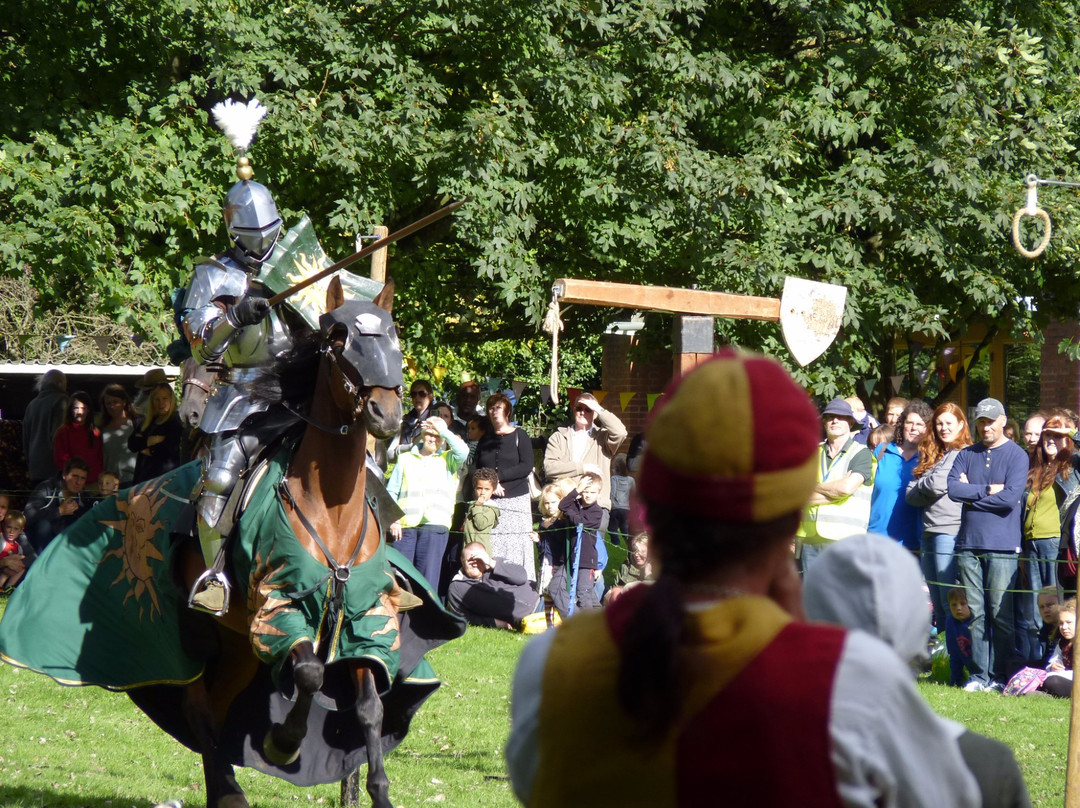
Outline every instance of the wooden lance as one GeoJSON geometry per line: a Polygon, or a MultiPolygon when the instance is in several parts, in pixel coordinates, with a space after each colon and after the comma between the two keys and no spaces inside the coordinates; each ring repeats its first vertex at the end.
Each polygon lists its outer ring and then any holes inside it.
{"type": "Polygon", "coordinates": [[[340,260],[328,267],[268,299],[270,306],[276,305],[310,285],[319,281],[395,242],[429,226],[452,213],[464,204],[468,200],[460,200],[449,204],[431,214],[377,240],[360,250],[340,260]]]}

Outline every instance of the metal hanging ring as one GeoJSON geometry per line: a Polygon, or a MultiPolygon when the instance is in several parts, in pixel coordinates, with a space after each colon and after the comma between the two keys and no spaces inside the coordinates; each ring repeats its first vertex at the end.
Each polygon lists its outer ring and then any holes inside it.
{"type": "Polygon", "coordinates": [[[1037,258],[1044,252],[1050,241],[1052,229],[1050,217],[1044,209],[1036,207],[1033,211],[1026,207],[1021,207],[1014,215],[1012,223],[1012,238],[1014,246],[1021,255],[1029,259],[1037,258]],[[1021,242],[1020,233],[1020,221],[1026,215],[1041,219],[1044,225],[1044,230],[1041,238],[1037,245],[1031,250],[1026,249],[1021,242]]]}

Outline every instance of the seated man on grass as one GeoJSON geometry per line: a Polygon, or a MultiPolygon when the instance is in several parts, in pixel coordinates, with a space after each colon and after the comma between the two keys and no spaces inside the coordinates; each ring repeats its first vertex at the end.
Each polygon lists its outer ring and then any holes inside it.
{"type": "Polygon", "coordinates": [[[461,557],[461,570],[450,583],[447,595],[447,606],[464,617],[472,625],[515,629],[520,627],[523,618],[537,609],[540,596],[528,580],[525,568],[502,559],[492,559],[481,542],[472,542],[464,546],[461,557]]]}

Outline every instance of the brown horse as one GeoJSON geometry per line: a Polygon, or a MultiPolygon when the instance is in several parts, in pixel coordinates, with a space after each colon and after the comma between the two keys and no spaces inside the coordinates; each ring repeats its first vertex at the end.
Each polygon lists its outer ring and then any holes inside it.
{"type": "MultiPolygon", "coordinates": [[[[352,568],[372,558],[384,540],[366,488],[366,436],[388,437],[398,429],[401,416],[401,355],[390,317],[393,293],[392,281],[371,304],[345,303],[340,283],[335,280],[328,291],[327,310],[320,323],[321,345],[310,408],[302,417],[308,424],[290,459],[279,491],[289,525],[305,551],[328,568],[329,584],[339,599],[352,568]]],[[[261,619],[257,597],[236,586],[228,614],[216,620],[221,631],[217,669],[229,675],[198,679],[186,689],[186,713],[203,755],[208,807],[239,808],[248,804],[233,775],[232,765],[217,753],[217,741],[231,703],[254,677],[258,663],[249,644],[249,635],[261,619]]],[[[267,760],[285,766],[295,760],[305,736],[312,700],[323,686],[325,649],[306,638],[292,647],[283,666],[290,671],[296,694],[294,707],[268,734],[262,746],[267,760]]],[[[368,763],[367,790],[377,808],[390,808],[381,739],[383,712],[373,664],[363,658],[344,661],[356,692],[355,715],[364,735],[368,763]]],[[[186,586],[205,568],[198,552],[186,551],[181,560],[186,586]]],[[[416,599],[401,592],[387,599],[395,609],[416,599]]],[[[336,626],[314,626],[316,637],[334,634],[336,626]]]]}

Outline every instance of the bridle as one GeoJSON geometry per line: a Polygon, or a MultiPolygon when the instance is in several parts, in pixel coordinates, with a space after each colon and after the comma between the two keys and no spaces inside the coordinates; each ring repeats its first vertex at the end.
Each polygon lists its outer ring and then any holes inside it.
{"type": "Polygon", "coordinates": [[[207,383],[193,376],[182,379],[182,388],[190,385],[202,390],[208,398],[211,392],[211,386],[207,383]]]}
{"type": "MultiPolygon", "coordinates": [[[[331,344],[328,343],[321,348],[321,352],[329,362],[331,371],[327,378],[332,390],[334,371],[340,378],[342,387],[347,397],[351,399],[353,413],[361,412],[366,405],[367,401],[370,396],[372,388],[361,383],[357,383],[350,379],[346,370],[348,366],[340,361],[331,344]]],[[[352,424],[340,427],[340,434],[348,434],[352,424]]]]}
{"type": "MultiPolygon", "coordinates": [[[[327,381],[333,395],[333,377],[335,373],[341,379],[340,384],[346,395],[351,401],[353,413],[362,412],[365,408],[374,387],[355,382],[350,378],[346,369],[352,367],[340,361],[332,345],[328,343],[321,347],[319,352],[328,360],[332,373],[327,376],[327,381]]],[[[345,436],[351,433],[355,426],[355,421],[337,426],[326,424],[288,407],[289,411],[307,423],[327,433],[345,436]]],[[[398,386],[397,390],[399,397],[403,387],[398,386]]]]}
{"type": "Polygon", "coordinates": [[[203,392],[201,402],[197,402],[196,397],[192,398],[194,411],[199,417],[190,421],[193,426],[201,417],[202,412],[206,407],[212,393],[212,388],[211,383],[196,377],[193,372],[181,378],[182,398],[186,399],[188,394],[187,389],[189,385],[194,387],[203,392]]]}

